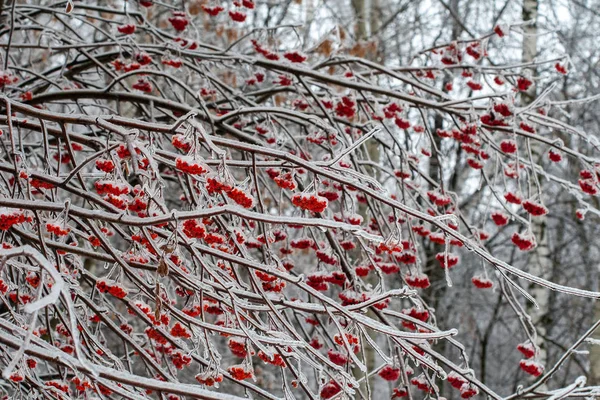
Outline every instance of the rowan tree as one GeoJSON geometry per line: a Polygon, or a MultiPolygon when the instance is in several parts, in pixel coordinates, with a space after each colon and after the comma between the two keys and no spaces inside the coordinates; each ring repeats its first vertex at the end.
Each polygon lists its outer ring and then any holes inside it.
{"type": "Polygon", "coordinates": [[[522,326],[514,354],[521,354],[518,367],[532,379],[508,398],[592,396],[599,390],[579,378],[564,389],[546,384],[600,324],[593,324],[553,366],[540,362],[540,341],[523,302],[535,303],[528,286],[576,297],[597,299],[600,294],[580,285],[558,283],[511,265],[509,253],[536,251],[535,226],[556,211],[548,205],[549,193],[564,191],[580,205],[575,213],[562,217],[597,222],[600,162],[597,138],[566,121],[561,111],[566,101],[553,101],[554,83],[573,68],[567,55],[516,63],[502,63],[504,49],[527,32],[528,22],[491,26],[485,35],[424,48],[403,66],[383,65],[369,60],[369,43],[348,43],[341,28],[312,47],[307,46],[303,27],[288,24],[252,29],[253,21],[264,16],[265,5],[254,1],[166,3],[142,0],[109,3],[66,2],[14,2],[3,5],[1,94],[0,299],[5,309],[0,320],[0,360],[6,397],[211,399],[264,398],[373,398],[374,386],[389,382],[391,398],[503,398],[480,379],[456,334],[470,327],[438,325],[434,288],[453,288],[453,276],[470,280],[475,290],[498,294],[513,310],[522,326]],[[489,252],[487,241],[505,239],[511,251],[489,252]],[[441,342],[458,356],[449,358],[437,351],[441,342]],[[478,267],[474,274],[457,273],[467,262],[478,267]],[[574,178],[564,166],[568,163],[580,171],[574,178]],[[440,391],[446,380],[454,391],[440,391]]]}

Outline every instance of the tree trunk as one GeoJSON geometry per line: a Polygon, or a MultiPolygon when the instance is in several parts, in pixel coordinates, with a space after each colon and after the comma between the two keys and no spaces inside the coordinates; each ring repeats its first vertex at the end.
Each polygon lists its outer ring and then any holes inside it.
{"type": "MultiPolygon", "coordinates": [[[[536,308],[528,302],[527,311],[536,330],[536,344],[539,348],[538,361],[546,367],[547,361],[547,348],[545,338],[547,334],[549,322],[548,317],[550,294],[549,290],[538,285],[530,285],[529,292],[540,307],[536,308]]],[[[546,279],[550,279],[552,267],[546,225],[544,221],[532,220],[532,230],[537,242],[537,246],[531,256],[529,263],[530,273],[536,276],[546,279]]],[[[524,0],[522,8],[522,21],[533,21],[524,27],[524,31],[522,51],[522,63],[533,62],[537,54],[537,33],[538,0],[524,0]]],[[[521,105],[526,106],[531,103],[536,93],[535,82],[526,93],[522,93],[521,105]]],[[[534,161],[539,160],[543,155],[543,150],[536,140],[530,144],[534,161]]],[[[542,391],[546,387],[540,387],[542,391]]]]}

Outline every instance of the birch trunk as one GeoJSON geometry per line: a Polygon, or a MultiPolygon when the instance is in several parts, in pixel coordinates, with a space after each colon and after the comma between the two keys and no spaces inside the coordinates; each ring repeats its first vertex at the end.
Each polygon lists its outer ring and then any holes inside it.
{"type": "MultiPolygon", "coordinates": [[[[538,361],[547,367],[547,351],[546,338],[549,324],[548,317],[550,294],[549,290],[538,285],[531,285],[529,291],[540,308],[536,308],[528,302],[527,311],[536,330],[536,344],[539,348],[538,361]]],[[[536,238],[537,246],[533,252],[529,261],[530,274],[547,279],[551,278],[552,265],[545,221],[533,219],[532,224],[532,230],[536,238]]],[[[522,21],[532,21],[522,29],[524,29],[522,56],[522,62],[527,63],[535,60],[537,53],[537,34],[538,0],[524,0],[522,7],[522,21]]],[[[536,94],[536,87],[535,82],[526,93],[522,93],[521,105],[526,106],[531,103],[536,94]]],[[[531,149],[534,160],[539,160],[543,155],[543,151],[538,142],[531,142],[531,149]]],[[[539,389],[545,390],[545,385],[539,389]]]]}

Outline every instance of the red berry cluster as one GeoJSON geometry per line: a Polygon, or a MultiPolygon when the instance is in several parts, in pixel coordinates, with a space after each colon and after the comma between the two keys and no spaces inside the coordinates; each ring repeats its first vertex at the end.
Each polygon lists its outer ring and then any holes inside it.
{"type": "Polygon", "coordinates": [[[239,337],[231,337],[228,342],[228,346],[230,349],[233,355],[238,356],[236,357],[244,358],[246,357],[248,353],[246,344],[244,339],[239,337]]]}
{"type": "Polygon", "coordinates": [[[130,35],[134,33],[136,29],[136,26],[133,24],[126,24],[128,25],[124,25],[117,27],[118,32],[123,34],[126,35],[130,35]]]}
{"type": "Polygon", "coordinates": [[[171,360],[175,367],[180,370],[190,365],[192,361],[192,357],[186,354],[185,354],[179,350],[178,350],[171,352],[171,360]]]}
{"type": "Polygon", "coordinates": [[[107,195],[103,197],[103,199],[118,208],[124,211],[127,207],[128,199],[126,196],[119,196],[111,194],[107,194],[107,195]]]}
{"type": "Polygon", "coordinates": [[[265,353],[262,350],[258,352],[258,356],[263,362],[271,364],[277,366],[282,367],[286,367],[286,364],[280,354],[275,353],[270,356],[265,353]]]}
{"type": "Polygon", "coordinates": [[[404,130],[409,129],[411,125],[409,121],[401,117],[397,117],[394,122],[399,128],[404,130]]]}
{"type": "Polygon", "coordinates": [[[420,375],[419,377],[416,377],[410,380],[411,384],[415,386],[420,390],[429,393],[433,393],[433,389],[432,389],[424,375],[420,375]]]}
{"type": "Polygon", "coordinates": [[[524,92],[528,90],[529,88],[533,83],[532,81],[524,77],[519,77],[517,80],[517,87],[519,91],[523,91],[524,92]]]}
{"type": "Polygon", "coordinates": [[[185,135],[179,134],[177,134],[172,137],[172,141],[171,142],[174,147],[183,151],[187,153],[191,150],[192,144],[190,140],[185,135]]]}
{"type": "Polygon", "coordinates": [[[207,167],[192,157],[190,156],[185,156],[183,157],[177,157],[176,162],[176,168],[181,171],[188,174],[193,175],[199,175],[207,172],[208,171],[207,167]]]}
{"type": "Polygon", "coordinates": [[[185,30],[189,22],[184,12],[176,11],[174,13],[173,11],[173,16],[168,18],[168,20],[171,24],[175,30],[180,32],[185,30]]]}
{"type": "Polygon", "coordinates": [[[284,58],[285,58],[294,63],[301,63],[305,61],[306,61],[307,57],[306,55],[300,53],[300,52],[295,51],[293,52],[288,52],[284,53],[284,58]]]}
{"type": "Polygon", "coordinates": [[[548,213],[548,209],[544,206],[541,204],[528,200],[527,200],[522,203],[523,208],[530,214],[534,216],[542,216],[547,214],[548,213]]]}
{"type": "Polygon", "coordinates": [[[340,393],[342,389],[338,383],[332,380],[331,380],[321,388],[320,395],[321,398],[326,400],[331,398],[335,396],[339,393],[340,393]]]}
{"type": "Polygon", "coordinates": [[[466,399],[470,398],[478,394],[479,392],[480,391],[476,387],[471,384],[468,384],[468,383],[463,385],[460,389],[461,394],[461,398],[466,399]]]}
{"type": "Polygon", "coordinates": [[[278,186],[283,189],[295,190],[297,186],[293,176],[291,172],[285,172],[287,173],[279,174],[273,178],[273,179],[278,186]]]}
{"type": "Polygon", "coordinates": [[[526,233],[522,234],[515,232],[511,238],[512,242],[522,251],[528,251],[534,248],[536,245],[535,237],[530,233],[526,233]]]}
{"type": "Polygon", "coordinates": [[[517,145],[515,141],[513,140],[504,140],[500,143],[500,147],[503,152],[508,154],[512,154],[516,152],[517,150],[517,145]]]}
{"type": "Polygon", "coordinates": [[[53,387],[65,393],[69,393],[69,386],[65,383],[60,381],[53,380],[45,382],[45,385],[48,386],[53,387]]]}
{"type": "Polygon", "coordinates": [[[391,365],[386,365],[379,371],[378,375],[382,378],[387,381],[391,381],[392,382],[397,380],[400,376],[400,372],[401,372],[400,368],[396,368],[391,365]]]}
{"type": "Polygon", "coordinates": [[[326,291],[329,287],[328,283],[326,282],[325,278],[327,274],[326,272],[316,272],[306,275],[306,284],[314,289],[318,291],[326,291]]]}
{"type": "Polygon", "coordinates": [[[498,226],[503,226],[508,224],[509,218],[507,215],[501,212],[497,211],[493,212],[492,211],[491,217],[494,223],[498,226]]]}
{"type": "Polygon", "coordinates": [[[202,8],[204,12],[213,17],[217,16],[220,12],[224,11],[224,8],[220,6],[216,6],[210,7],[206,5],[202,5],[202,8]]]}
{"type": "Polygon", "coordinates": [[[248,209],[254,207],[254,197],[249,194],[245,191],[239,188],[234,188],[226,192],[227,196],[239,205],[243,207],[248,209]]]}
{"type": "Polygon", "coordinates": [[[492,288],[493,286],[493,282],[488,278],[481,276],[475,276],[473,277],[472,278],[472,282],[474,286],[480,289],[485,289],[492,288]]]}
{"type": "Polygon", "coordinates": [[[536,350],[534,345],[529,341],[528,342],[517,344],[517,348],[523,355],[526,359],[529,359],[534,357],[536,353],[536,350]]]}
{"type": "Polygon", "coordinates": [[[436,191],[429,191],[428,190],[427,195],[431,202],[440,207],[446,206],[450,204],[452,200],[450,196],[436,191]]]}
{"type": "Polygon", "coordinates": [[[317,250],[316,253],[317,258],[324,263],[330,265],[336,265],[338,261],[337,257],[332,253],[328,251],[322,250],[317,250]]]}
{"type": "Polygon", "coordinates": [[[463,385],[468,384],[468,381],[460,375],[455,372],[456,371],[452,371],[448,373],[447,380],[451,385],[453,387],[460,390],[463,386],[463,385]]]}
{"type": "MultiPolygon", "coordinates": [[[[251,42],[256,52],[262,55],[266,58],[274,61],[279,60],[279,55],[265,48],[259,44],[256,40],[252,40],[251,42]]],[[[287,85],[291,84],[291,82],[287,85]]]]}
{"type": "Polygon", "coordinates": [[[95,186],[96,190],[99,195],[110,194],[117,196],[124,194],[129,194],[130,190],[129,186],[124,183],[119,183],[112,181],[100,180],[95,182],[95,186]]]}
{"type": "MultiPolygon", "coordinates": [[[[411,309],[402,309],[402,313],[420,321],[425,322],[429,319],[429,313],[426,309],[420,310],[414,307],[409,308],[411,309]]],[[[402,320],[402,325],[408,329],[412,330],[416,330],[417,326],[413,323],[409,321],[402,320]]]]}
{"type": "Polygon", "coordinates": [[[246,20],[247,16],[245,13],[239,11],[235,11],[231,10],[233,11],[229,11],[229,15],[232,20],[236,22],[243,22],[246,20]]]}
{"type": "Polygon", "coordinates": [[[32,220],[31,217],[27,217],[21,210],[12,210],[4,207],[0,209],[0,231],[5,231],[11,228],[12,226],[26,222],[30,222],[32,220]]]}
{"type": "Polygon", "coordinates": [[[519,205],[522,203],[522,199],[520,195],[512,192],[509,192],[504,195],[506,201],[510,203],[519,205]]]}
{"type": "Polygon", "coordinates": [[[175,68],[179,68],[183,65],[183,61],[180,59],[166,59],[161,61],[163,65],[167,65],[172,67],[175,68]]]}
{"type": "Polygon", "coordinates": [[[292,198],[292,203],[296,206],[301,208],[307,210],[317,213],[323,212],[327,208],[328,204],[328,200],[325,198],[318,195],[305,193],[295,194],[292,198]]]}
{"type": "Polygon", "coordinates": [[[552,149],[548,151],[548,157],[552,162],[557,163],[561,161],[562,161],[562,154],[552,149]]]}
{"type": "Polygon", "coordinates": [[[253,377],[254,376],[252,370],[247,365],[243,365],[237,364],[239,365],[234,365],[229,367],[228,370],[233,379],[241,381],[242,380],[248,379],[253,377]]]}
{"type": "Polygon", "coordinates": [[[386,274],[392,274],[400,272],[400,268],[397,264],[393,263],[387,263],[381,262],[377,264],[377,265],[382,272],[386,274]]]}
{"type": "Polygon", "coordinates": [[[210,386],[214,386],[219,383],[223,381],[223,375],[219,373],[214,373],[206,372],[196,375],[195,377],[198,382],[203,385],[210,386]]]}
{"type": "Polygon", "coordinates": [[[60,225],[62,224],[52,223],[46,223],[46,228],[48,232],[53,233],[58,236],[65,236],[69,234],[70,232],[70,228],[64,228],[60,225]]]}
{"type": "Polygon", "coordinates": [[[114,282],[103,279],[99,279],[96,283],[96,288],[102,293],[108,293],[117,298],[122,299],[126,297],[128,293],[123,287],[118,284],[114,282]]]}
{"type": "Polygon", "coordinates": [[[353,290],[345,290],[338,294],[338,296],[342,301],[342,305],[344,306],[358,304],[365,301],[369,300],[369,295],[365,292],[360,293],[353,290]]]}
{"type": "Polygon", "coordinates": [[[330,361],[335,364],[341,366],[345,365],[348,361],[348,356],[341,352],[337,351],[333,349],[329,349],[327,354],[330,361]]]}
{"type": "Polygon", "coordinates": [[[418,273],[414,274],[412,273],[408,273],[404,278],[407,284],[412,287],[424,289],[428,288],[430,286],[430,282],[428,276],[422,273],[418,273]]]}
{"type": "Polygon", "coordinates": [[[113,172],[115,168],[115,164],[112,160],[104,159],[97,159],[95,163],[97,169],[98,169],[104,172],[109,173],[113,172]]]}
{"type": "Polygon", "coordinates": [[[343,96],[340,102],[337,103],[335,109],[336,115],[340,117],[353,118],[356,113],[356,104],[354,100],[347,96],[343,96]]]}
{"type": "Polygon", "coordinates": [[[228,192],[233,189],[232,188],[231,186],[225,183],[221,182],[217,176],[208,176],[206,180],[206,188],[209,194],[212,194],[224,192],[228,192]]]}
{"type": "Polygon", "coordinates": [[[457,264],[460,258],[456,255],[451,253],[439,253],[437,254],[436,255],[436,260],[441,264],[439,265],[443,268],[451,268],[457,264]]]}
{"type": "Polygon", "coordinates": [[[171,329],[170,332],[174,337],[188,338],[192,337],[190,331],[179,322],[176,322],[171,329]]]}
{"type": "Polygon", "coordinates": [[[194,219],[184,221],[183,226],[183,231],[186,236],[190,238],[197,238],[201,239],[205,237],[207,231],[205,226],[201,221],[194,219]]]}
{"type": "Polygon", "coordinates": [[[133,90],[134,89],[139,90],[145,93],[151,93],[153,88],[151,84],[145,79],[142,78],[137,80],[137,82],[132,85],[133,90]]]}
{"type": "Polygon", "coordinates": [[[139,63],[140,65],[144,66],[149,64],[152,62],[152,58],[151,57],[148,53],[144,52],[139,52],[141,53],[136,53],[134,56],[135,61],[139,63]]]}
{"type": "Polygon", "coordinates": [[[534,360],[528,359],[524,360],[521,360],[519,365],[521,369],[527,373],[536,377],[541,375],[543,373],[544,369],[543,365],[542,365],[538,362],[534,360]]]}

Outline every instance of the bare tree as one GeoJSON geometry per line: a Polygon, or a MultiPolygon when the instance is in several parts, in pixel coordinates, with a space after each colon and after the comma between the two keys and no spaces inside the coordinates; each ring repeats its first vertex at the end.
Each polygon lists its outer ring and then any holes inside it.
{"type": "MultiPolygon", "coordinates": [[[[230,4],[191,1],[175,5],[141,0],[111,4],[14,2],[4,6],[0,182],[1,278],[0,358],[4,380],[1,388],[8,397],[168,399],[311,398],[433,397],[554,398],[594,396],[600,391],[582,377],[557,384],[557,371],[572,359],[600,323],[585,328],[551,365],[544,351],[544,325],[528,305],[535,302],[547,314],[551,290],[573,301],[600,297],[586,282],[550,278],[545,257],[540,268],[520,269],[511,261],[540,245],[540,226],[552,216],[575,220],[551,200],[555,192],[565,193],[578,204],[577,217],[591,221],[600,215],[595,197],[600,189],[598,139],[563,118],[564,105],[586,104],[593,99],[553,100],[554,81],[569,73],[568,55],[534,57],[536,36],[528,22],[490,26],[481,36],[465,25],[456,0],[442,6],[455,22],[450,42],[437,42],[402,65],[377,64],[377,52],[363,41],[387,28],[378,11],[382,2],[352,1],[358,23],[354,42],[340,23],[307,33],[292,20],[331,14],[331,10],[290,2],[275,5],[244,0],[230,4]],[[538,379],[511,394],[492,389],[474,370],[469,336],[482,331],[483,320],[465,320],[465,312],[443,300],[487,297],[493,288],[495,304],[488,332],[506,304],[524,341],[514,349],[514,367],[538,379]],[[526,51],[521,62],[506,62],[506,49],[519,41],[526,51]],[[581,167],[576,175],[560,167],[569,161],[581,167]],[[457,279],[466,280],[473,287],[457,289],[457,279]],[[490,250],[496,241],[504,244],[498,252],[490,250]]],[[[485,331],[479,335],[488,348],[501,348],[485,331]]]]}

